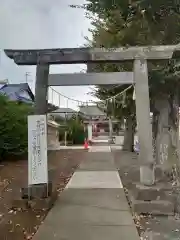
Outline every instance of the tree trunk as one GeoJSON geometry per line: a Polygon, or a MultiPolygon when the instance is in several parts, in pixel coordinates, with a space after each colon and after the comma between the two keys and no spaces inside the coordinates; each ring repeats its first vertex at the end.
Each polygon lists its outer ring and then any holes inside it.
{"type": "Polygon", "coordinates": [[[164,96],[155,100],[155,110],[153,114],[153,135],[155,150],[155,154],[156,164],[160,166],[163,171],[168,173],[171,172],[174,164],[177,164],[178,160],[177,157],[178,157],[177,153],[180,151],[178,151],[179,143],[179,111],[177,99],[176,97],[168,96],[164,96]]]}
{"type": "Polygon", "coordinates": [[[134,140],[134,133],[133,120],[131,116],[130,116],[126,119],[125,128],[124,137],[123,150],[125,151],[129,151],[133,152],[134,140]]]}

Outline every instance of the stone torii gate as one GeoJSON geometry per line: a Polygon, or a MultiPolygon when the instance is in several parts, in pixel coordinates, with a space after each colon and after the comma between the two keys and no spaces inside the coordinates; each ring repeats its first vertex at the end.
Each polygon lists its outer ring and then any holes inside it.
{"type": "Polygon", "coordinates": [[[13,60],[18,65],[37,65],[35,93],[35,115],[45,115],[47,112],[47,94],[48,86],[96,85],[117,84],[128,84],[135,83],[136,101],[136,113],[138,128],[138,134],[140,146],[140,153],[139,158],[141,166],[140,169],[140,175],[141,183],[145,185],[150,185],[154,184],[154,166],[152,140],[152,129],[150,121],[150,105],[149,96],[148,77],[147,60],[156,60],[171,59],[176,46],[149,46],[145,47],[135,47],[111,49],[72,48],[62,49],[23,50],[5,50],[6,55],[13,60]],[[127,61],[134,61],[133,77],[131,72],[113,73],[90,73],[60,74],[49,74],[49,66],[52,64],[74,64],[105,63],[109,62],[113,63],[124,62],[127,61]]]}

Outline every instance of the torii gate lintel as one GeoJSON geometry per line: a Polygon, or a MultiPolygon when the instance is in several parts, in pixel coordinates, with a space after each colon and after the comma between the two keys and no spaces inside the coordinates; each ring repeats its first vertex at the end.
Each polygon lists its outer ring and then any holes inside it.
{"type": "Polygon", "coordinates": [[[40,62],[45,62],[50,64],[73,64],[105,62],[113,62],[132,61],[135,59],[141,59],[143,58],[151,60],[169,59],[172,58],[173,53],[176,49],[176,55],[178,51],[179,53],[180,47],[176,45],[162,46],[155,46],[133,47],[127,47],[104,49],[106,48],[73,48],[45,49],[19,50],[15,50],[5,49],[4,51],[7,56],[15,61],[16,64],[21,65],[36,65],[40,62]]]}

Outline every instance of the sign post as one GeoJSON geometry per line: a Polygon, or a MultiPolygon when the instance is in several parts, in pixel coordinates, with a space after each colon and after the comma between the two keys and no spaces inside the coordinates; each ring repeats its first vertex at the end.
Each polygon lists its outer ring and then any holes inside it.
{"type": "Polygon", "coordinates": [[[88,124],[88,141],[92,141],[92,124],[88,124]]]}
{"type": "Polygon", "coordinates": [[[32,115],[28,116],[28,185],[29,187],[36,184],[48,184],[48,176],[47,155],[47,116],[45,115],[32,115]]]}

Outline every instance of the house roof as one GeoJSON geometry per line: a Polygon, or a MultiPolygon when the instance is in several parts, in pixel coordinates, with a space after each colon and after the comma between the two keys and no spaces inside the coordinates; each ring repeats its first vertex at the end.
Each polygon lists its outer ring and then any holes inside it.
{"type": "Polygon", "coordinates": [[[92,105],[88,106],[80,106],[80,113],[81,111],[84,115],[89,116],[106,116],[106,114],[102,111],[95,105],[92,105]]]}
{"type": "Polygon", "coordinates": [[[0,83],[0,89],[4,87],[3,86],[7,85],[4,83],[0,83]]]}
{"type": "Polygon", "coordinates": [[[54,116],[55,117],[63,119],[70,118],[75,114],[77,114],[77,111],[74,110],[70,108],[59,108],[55,110],[51,112],[50,111],[50,115],[54,116]]]}
{"type": "Polygon", "coordinates": [[[70,108],[59,108],[53,111],[51,112],[54,113],[76,113],[76,111],[70,108]]]}
{"type": "Polygon", "coordinates": [[[10,96],[14,99],[12,100],[19,100],[19,98],[18,93],[23,90],[24,90],[28,92],[30,97],[31,97],[32,101],[34,101],[34,95],[31,90],[28,84],[29,83],[21,83],[19,84],[7,84],[3,85],[0,89],[0,93],[2,93],[8,96],[9,98],[10,96]]]}

